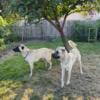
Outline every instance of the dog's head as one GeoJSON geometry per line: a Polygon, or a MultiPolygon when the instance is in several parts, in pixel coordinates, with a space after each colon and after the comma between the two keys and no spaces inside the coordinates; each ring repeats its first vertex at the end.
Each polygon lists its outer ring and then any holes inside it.
{"type": "Polygon", "coordinates": [[[58,47],[52,55],[53,58],[56,59],[63,59],[65,56],[65,51],[66,53],[65,47],[58,47]]]}
{"type": "Polygon", "coordinates": [[[17,46],[12,50],[15,52],[23,52],[28,50],[28,48],[23,44],[21,44],[17,46]]]}

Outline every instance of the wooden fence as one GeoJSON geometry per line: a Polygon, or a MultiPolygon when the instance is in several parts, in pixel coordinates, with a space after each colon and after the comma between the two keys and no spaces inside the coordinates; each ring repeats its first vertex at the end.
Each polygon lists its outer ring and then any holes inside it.
{"type": "MultiPolygon", "coordinates": [[[[59,37],[59,33],[58,32],[51,24],[46,21],[41,21],[40,23],[34,24],[28,24],[30,25],[24,24],[20,26],[20,22],[19,24],[14,24],[13,27],[13,33],[16,34],[22,38],[22,40],[29,39],[35,39],[33,38],[38,39],[52,38],[59,37]]],[[[72,23],[73,22],[69,21],[65,24],[64,31],[64,32],[66,36],[70,36],[71,32],[71,27],[72,23]]]]}

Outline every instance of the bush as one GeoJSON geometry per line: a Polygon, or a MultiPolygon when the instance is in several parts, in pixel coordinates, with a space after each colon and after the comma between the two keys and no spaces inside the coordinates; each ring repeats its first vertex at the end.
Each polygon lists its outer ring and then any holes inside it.
{"type": "MultiPolygon", "coordinates": [[[[9,24],[6,22],[8,21],[2,18],[4,17],[0,16],[0,48],[2,48],[5,44],[6,43],[12,42],[16,42],[20,40],[20,38],[16,35],[11,33],[13,32],[12,29],[12,24],[11,23],[9,24]]],[[[12,20],[13,20],[13,19],[12,18],[12,20]]]]}
{"type": "Polygon", "coordinates": [[[10,34],[10,30],[6,27],[2,26],[0,26],[0,49],[6,48],[5,47],[5,38],[10,34]]]}
{"type": "Polygon", "coordinates": [[[5,38],[5,42],[7,43],[12,42],[17,42],[21,40],[21,37],[20,37],[15,34],[12,33],[10,34],[5,38]]]}
{"type": "Polygon", "coordinates": [[[4,37],[10,34],[10,31],[8,27],[6,26],[7,27],[1,26],[0,27],[0,38],[6,38],[4,37]]]}
{"type": "Polygon", "coordinates": [[[96,23],[97,29],[98,27],[98,33],[97,31],[98,35],[97,33],[97,38],[100,42],[100,20],[97,20],[96,23]]]}
{"type": "MultiPolygon", "coordinates": [[[[88,41],[88,36],[89,36],[89,28],[92,30],[90,32],[92,38],[94,38],[95,37],[95,33],[97,28],[98,29],[99,26],[100,26],[100,21],[98,22],[98,21],[74,21],[72,27],[73,30],[72,30],[72,37],[71,37],[73,40],[75,40],[75,41],[88,41]]],[[[100,30],[99,30],[99,32],[98,32],[100,34],[100,30]]],[[[97,36],[100,37],[100,35],[97,36]]],[[[99,29],[100,29],[100,28],[99,29]]]]}
{"type": "Polygon", "coordinates": [[[4,39],[2,38],[0,38],[0,50],[5,48],[5,46],[4,39]]]}

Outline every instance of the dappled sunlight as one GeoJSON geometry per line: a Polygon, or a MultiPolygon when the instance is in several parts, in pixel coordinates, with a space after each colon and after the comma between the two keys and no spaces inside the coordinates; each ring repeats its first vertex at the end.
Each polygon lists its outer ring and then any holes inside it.
{"type": "Polygon", "coordinates": [[[2,100],[13,100],[17,94],[16,93],[15,91],[20,88],[22,87],[22,83],[17,81],[7,80],[4,80],[0,81],[0,98],[2,98],[2,100]]]}
{"type": "Polygon", "coordinates": [[[30,100],[31,96],[32,96],[33,90],[30,88],[29,88],[25,89],[25,91],[23,93],[23,97],[22,95],[21,100],[30,100]]]}
{"type": "Polygon", "coordinates": [[[46,94],[48,95],[44,95],[42,100],[54,100],[54,95],[52,94],[46,94]]]}

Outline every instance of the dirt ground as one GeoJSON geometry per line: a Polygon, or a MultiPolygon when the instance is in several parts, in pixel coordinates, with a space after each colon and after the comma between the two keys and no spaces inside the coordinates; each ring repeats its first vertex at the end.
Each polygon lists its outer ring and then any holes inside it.
{"type": "MultiPolygon", "coordinates": [[[[96,97],[100,96],[100,55],[83,55],[82,58],[83,64],[83,68],[84,74],[82,75],[80,74],[78,65],[77,64],[75,65],[74,66],[72,71],[71,84],[67,86],[66,84],[63,89],[59,86],[61,86],[60,81],[60,75],[61,73],[60,66],[53,66],[53,68],[49,71],[46,69],[42,71],[39,72],[39,71],[34,70],[34,73],[32,79],[29,79],[29,81],[26,85],[26,87],[30,87],[33,91],[32,96],[32,100],[42,100],[39,98],[43,98],[44,95],[52,94],[54,100],[62,100],[61,98],[64,96],[76,97],[77,96],[83,96],[85,97],[90,96],[94,97],[95,95],[96,97]]],[[[67,77],[67,72],[66,74],[66,79],[67,77]]]]}
{"type": "MultiPolygon", "coordinates": [[[[84,74],[82,76],[79,71],[79,66],[76,64],[73,66],[71,80],[71,84],[69,85],[65,85],[63,89],[61,88],[61,84],[60,80],[61,74],[60,66],[52,66],[54,67],[50,70],[48,70],[45,66],[44,70],[40,71],[37,71],[35,68],[34,70],[32,78],[29,78],[30,77],[27,75],[25,75],[25,78],[28,78],[30,79],[29,80],[21,89],[17,91],[17,97],[16,95],[17,100],[20,100],[19,97],[22,97],[23,93],[27,88],[31,88],[32,92],[31,97],[30,95],[31,100],[42,100],[42,99],[45,95],[47,96],[49,93],[51,97],[54,98],[53,100],[62,100],[62,97],[65,96],[71,97],[73,98],[79,96],[87,97],[89,96],[96,97],[100,97],[100,55],[82,55],[82,60],[83,70],[84,74]]],[[[66,74],[66,78],[65,81],[67,78],[67,72],[66,74]]],[[[44,100],[46,100],[47,99],[43,99],[44,100]]],[[[27,100],[29,99],[24,99],[27,100]]],[[[49,99],[51,100],[53,99],[49,99]]],[[[74,98],[73,100],[75,100],[74,98]]],[[[98,100],[100,100],[99,98],[98,100]]]]}

